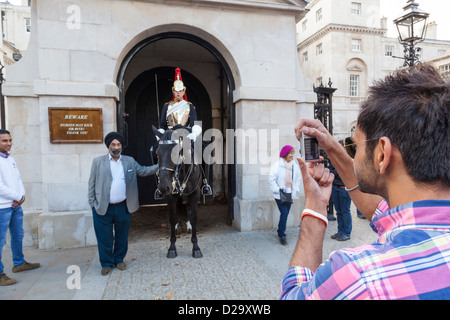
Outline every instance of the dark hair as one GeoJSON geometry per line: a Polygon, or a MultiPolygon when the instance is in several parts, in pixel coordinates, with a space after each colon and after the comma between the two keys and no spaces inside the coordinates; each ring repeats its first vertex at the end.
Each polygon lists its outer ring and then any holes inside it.
{"type": "MultiPolygon", "coordinates": [[[[366,101],[362,104],[357,123],[359,129],[366,135],[366,139],[375,139],[386,136],[399,148],[404,164],[409,175],[418,182],[441,182],[450,185],[449,128],[450,91],[450,83],[445,81],[437,70],[432,65],[422,64],[409,69],[400,70],[375,83],[369,90],[369,95],[366,101]]],[[[373,151],[378,141],[367,141],[367,157],[373,161],[373,151]]]]}
{"type": "Polygon", "coordinates": [[[4,129],[0,129],[0,134],[9,134],[10,136],[10,132],[8,130],[4,129]]]}

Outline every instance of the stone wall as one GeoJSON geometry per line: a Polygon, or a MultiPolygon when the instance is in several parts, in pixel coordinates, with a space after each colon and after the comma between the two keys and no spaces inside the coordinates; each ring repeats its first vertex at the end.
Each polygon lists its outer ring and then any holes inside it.
{"type": "MultiPolygon", "coordinates": [[[[296,143],[292,128],[300,115],[310,115],[315,98],[312,93],[312,84],[302,75],[297,58],[295,24],[303,13],[303,6],[291,2],[267,1],[219,1],[213,6],[210,1],[197,1],[195,6],[189,1],[119,1],[115,0],[93,1],[89,0],[67,1],[39,0],[32,3],[32,34],[27,52],[21,61],[8,69],[8,79],[3,91],[7,99],[7,125],[14,139],[13,154],[18,164],[27,193],[27,200],[24,205],[27,236],[26,244],[38,244],[41,249],[95,245],[90,208],[87,202],[87,183],[93,157],[107,153],[104,144],[52,144],[49,140],[48,107],[102,108],[104,134],[117,129],[117,103],[121,97],[116,81],[121,65],[128,52],[143,39],[167,32],[181,32],[194,35],[206,41],[222,55],[234,78],[235,91],[231,92],[236,108],[236,128],[249,129],[279,129],[279,146],[296,143]]],[[[241,230],[272,228],[276,225],[278,212],[267,185],[268,163],[237,166],[235,209],[235,227],[241,230]]],[[[269,145],[258,147],[257,153],[268,154],[274,140],[269,145]]],[[[298,214],[303,205],[300,198],[292,209],[298,214]]],[[[298,225],[298,215],[289,219],[289,225],[298,225]]]]}

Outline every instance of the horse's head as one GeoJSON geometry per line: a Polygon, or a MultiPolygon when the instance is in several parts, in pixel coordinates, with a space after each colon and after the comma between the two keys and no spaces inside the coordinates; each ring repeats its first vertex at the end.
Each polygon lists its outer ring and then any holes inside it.
{"type": "MultiPolygon", "coordinates": [[[[165,196],[172,194],[175,188],[174,181],[178,178],[173,176],[176,174],[177,166],[183,161],[180,157],[183,153],[182,142],[189,132],[185,129],[181,128],[174,130],[168,130],[163,133],[159,132],[154,126],[153,128],[154,134],[159,137],[159,143],[156,152],[158,158],[159,172],[159,181],[158,188],[162,195],[165,196]]],[[[190,140],[188,139],[190,145],[190,140]]]]}

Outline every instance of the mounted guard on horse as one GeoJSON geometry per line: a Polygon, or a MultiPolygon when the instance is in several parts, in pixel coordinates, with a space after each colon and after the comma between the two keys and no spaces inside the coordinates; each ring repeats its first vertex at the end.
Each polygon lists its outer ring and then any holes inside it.
{"type": "MultiPolygon", "coordinates": [[[[187,138],[191,139],[193,143],[202,134],[202,129],[199,125],[195,123],[197,120],[197,115],[195,107],[193,104],[187,101],[186,88],[182,80],[180,68],[176,68],[175,73],[175,77],[172,89],[173,95],[173,100],[166,103],[164,105],[161,113],[159,133],[164,134],[168,129],[172,130],[174,129],[183,128],[189,131],[187,138]]],[[[201,194],[207,196],[212,195],[212,190],[207,181],[207,178],[203,171],[203,185],[201,190],[201,194]]],[[[155,193],[155,199],[162,199],[162,196],[158,188],[155,193]]],[[[160,138],[159,134],[155,133],[158,142],[160,138]]]]}
{"type": "Polygon", "coordinates": [[[166,199],[170,210],[171,238],[171,244],[167,255],[169,259],[177,256],[175,245],[178,220],[176,215],[177,201],[181,197],[186,204],[188,223],[188,232],[191,227],[193,248],[192,254],[194,258],[201,258],[202,254],[197,244],[196,228],[197,220],[197,206],[201,195],[212,195],[212,190],[208,183],[201,163],[195,163],[194,158],[193,145],[195,141],[202,134],[202,128],[196,123],[197,117],[194,105],[186,100],[186,88],[182,80],[180,71],[178,67],[175,72],[175,79],[172,90],[174,96],[173,100],[165,104],[162,110],[159,130],[153,127],[153,131],[158,141],[157,153],[159,166],[158,187],[155,193],[155,199],[166,199]]]}

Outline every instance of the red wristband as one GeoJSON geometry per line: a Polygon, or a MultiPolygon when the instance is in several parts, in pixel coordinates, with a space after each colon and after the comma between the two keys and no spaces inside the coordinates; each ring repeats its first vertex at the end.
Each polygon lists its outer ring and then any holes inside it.
{"type": "Polygon", "coordinates": [[[303,220],[304,216],[311,216],[319,219],[323,221],[324,222],[326,227],[328,226],[328,221],[327,217],[310,209],[304,209],[302,213],[301,220],[303,220]]]}

